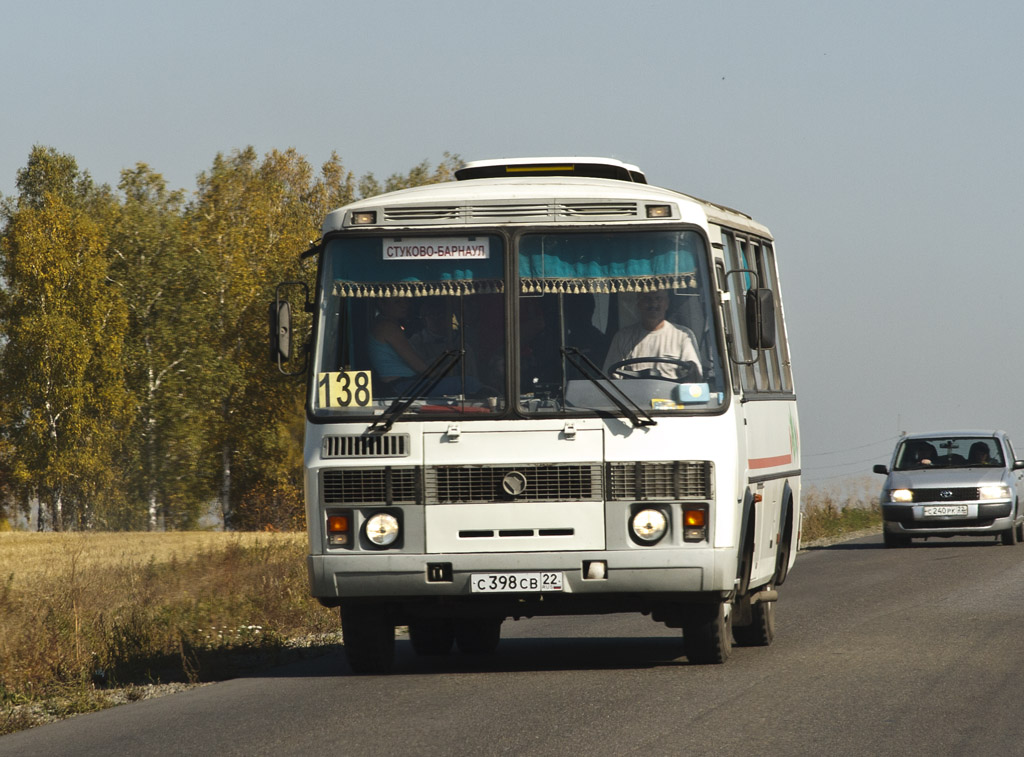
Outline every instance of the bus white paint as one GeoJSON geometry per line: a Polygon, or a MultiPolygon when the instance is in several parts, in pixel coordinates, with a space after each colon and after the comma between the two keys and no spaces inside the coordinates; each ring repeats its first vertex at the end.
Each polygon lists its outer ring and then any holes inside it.
{"type": "MultiPolygon", "coordinates": [[[[692,663],[724,663],[733,644],[770,645],[778,593],[799,549],[800,436],[773,238],[767,228],[737,211],[650,185],[637,167],[599,157],[474,162],[459,171],[455,182],[407,189],[354,202],[327,215],[314,253],[320,258],[311,342],[304,458],[311,590],[324,605],[339,606],[347,658],[358,673],[386,672],[392,666],[396,625],[408,625],[413,648],[421,654],[493,652],[504,621],[540,615],[638,612],[682,631],[683,651],[692,663]],[[641,338],[651,325],[637,306],[645,292],[648,309],[667,301],[665,318],[681,354],[607,364],[612,337],[624,328],[641,338]]],[[[280,295],[271,310],[272,350],[281,368],[290,355],[290,309],[280,295]]]]}

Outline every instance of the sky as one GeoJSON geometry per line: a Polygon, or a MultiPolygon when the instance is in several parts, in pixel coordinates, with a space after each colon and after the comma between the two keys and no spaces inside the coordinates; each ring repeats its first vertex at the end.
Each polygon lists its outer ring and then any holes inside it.
{"type": "Polygon", "coordinates": [[[1024,234],[1024,96],[1024,4],[981,0],[970,3],[860,0],[856,3],[733,0],[727,3],[622,0],[419,0],[240,2],[177,0],[173,3],[0,0],[0,195],[14,195],[17,173],[37,143],[71,155],[96,181],[116,185],[121,170],[145,162],[173,187],[191,191],[217,155],[252,145],[259,153],[293,147],[317,166],[336,152],[355,175],[404,173],[424,159],[435,165],[448,152],[467,160],[546,155],[600,155],[640,165],[651,182],[742,210],[768,226],[775,236],[799,404],[805,481],[827,489],[855,485],[881,488],[870,467],[887,462],[900,431],[1001,427],[1017,440],[1017,457],[1024,457],[1024,404],[1017,396],[1024,372],[1020,247],[1024,234]]]}

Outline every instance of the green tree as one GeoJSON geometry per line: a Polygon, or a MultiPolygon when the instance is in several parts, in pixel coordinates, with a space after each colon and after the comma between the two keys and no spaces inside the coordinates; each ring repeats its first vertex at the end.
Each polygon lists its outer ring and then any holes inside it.
{"type": "Polygon", "coordinates": [[[152,531],[159,527],[188,528],[196,525],[203,502],[209,499],[214,475],[205,442],[214,415],[211,411],[211,383],[205,371],[211,362],[212,349],[204,337],[203,326],[213,313],[207,293],[212,283],[212,261],[183,240],[184,192],[168,190],[163,177],[142,163],[122,172],[119,188],[124,198],[111,230],[112,278],[118,286],[128,312],[128,330],[125,342],[126,380],[134,396],[137,410],[132,430],[132,441],[123,458],[130,509],[139,519],[144,512],[146,526],[152,531]]]}
{"type": "Polygon", "coordinates": [[[122,347],[128,319],[118,292],[108,284],[107,228],[116,204],[107,186],[96,186],[71,157],[37,145],[17,177],[18,196],[3,202],[3,230],[0,236],[0,273],[5,289],[0,316],[6,342],[0,357],[0,406],[11,413],[3,418],[4,438],[12,450],[11,476],[24,501],[35,495],[39,501],[39,528],[48,520],[53,528],[83,527],[115,519],[120,487],[117,465],[132,414],[132,400],[123,380],[122,347]]]}
{"type": "Polygon", "coordinates": [[[250,495],[279,491],[296,492],[301,486],[301,433],[301,405],[295,383],[268,369],[266,309],[278,281],[311,279],[311,272],[301,269],[299,255],[315,238],[324,213],[332,203],[351,200],[353,180],[334,155],[317,175],[305,159],[292,150],[269,152],[261,161],[251,147],[226,156],[218,154],[211,169],[200,176],[197,194],[186,215],[186,240],[213,262],[213,274],[209,296],[216,310],[206,322],[207,342],[216,350],[208,371],[219,405],[218,419],[210,434],[220,459],[220,502],[227,526],[253,525],[238,517],[250,495]]]}

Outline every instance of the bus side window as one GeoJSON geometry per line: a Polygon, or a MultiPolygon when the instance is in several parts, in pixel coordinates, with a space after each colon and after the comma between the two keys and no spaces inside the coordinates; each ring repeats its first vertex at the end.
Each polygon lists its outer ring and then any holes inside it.
{"type": "MultiPolygon", "coordinates": [[[[739,374],[740,384],[745,392],[756,392],[758,388],[753,361],[756,356],[749,346],[745,313],[746,291],[754,286],[755,276],[748,273],[734,273],[726,276],[726,283],[730,298],[725,307],[725,315],[728,326],[727,331],[731,335],[730,356],[734,371],[739,374]]],[[[727,272],[753,269],[744,251],[745,242],[736,238],[733,233],[723,229],[721,235],[727,272]]]]}

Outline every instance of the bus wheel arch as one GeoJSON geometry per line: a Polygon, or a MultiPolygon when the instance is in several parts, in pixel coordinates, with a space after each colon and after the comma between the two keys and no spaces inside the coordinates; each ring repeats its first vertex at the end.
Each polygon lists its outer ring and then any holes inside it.
{"type": "Polygon", "coordinates": [[[791,560],[793,548],[796,540],[795,529],[795,521],[794,498],[788,482],[785,487],[783,508],[780,518],[780,524],[779,541],[776,552],[776,566],[772,584],[776,587],[781,586],[787,578],[791,560]]]}
{"type": "Polygon", "coordinates": [[[748,594],[753,566],[756,528],[756,511],[754,505],[754,499],[749,489],[745,496],[743,506],[743,515],[741,523],[739,546],[737,578],[737,595],[742,597],[748,594]]]}

